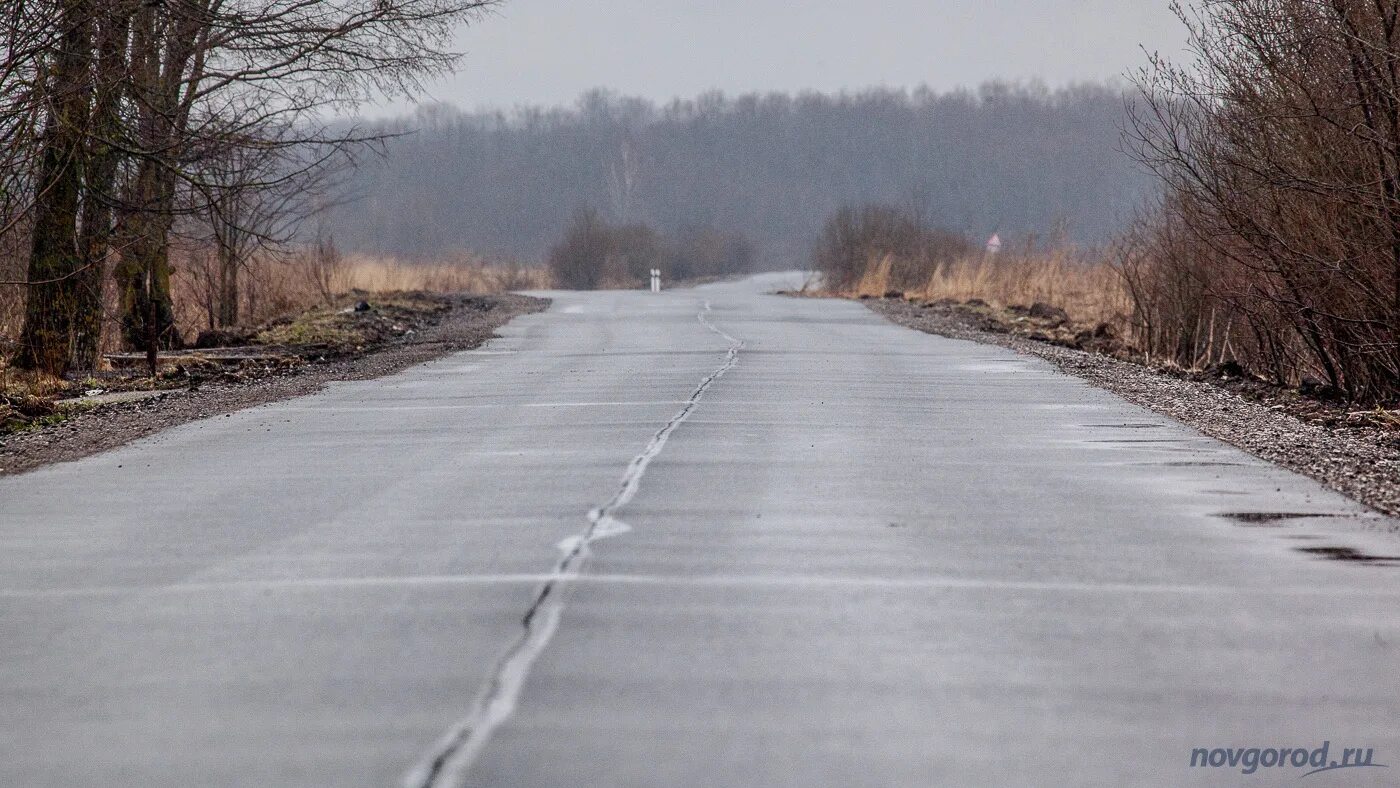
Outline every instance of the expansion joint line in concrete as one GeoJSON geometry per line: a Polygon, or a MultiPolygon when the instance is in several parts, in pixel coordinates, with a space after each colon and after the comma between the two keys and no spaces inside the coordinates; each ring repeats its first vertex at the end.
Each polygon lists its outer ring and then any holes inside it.
{"type": "Polygon", "coordinates": [[[590,545],[599,540],[631,529],[615,515],[638,493],[643,475],[677,428],[688,419],[708,389],[736,364],[744,343],[715,326],[708,318],[712,306],[707,300],[696,317],[703,326],[730,343],[722,363],[700,382],[678,412],[651,438],[644,450],[630,461],[617,492],[607,501],[588,513],[586,529],[560,544],[565,552],[523,616],[521,633],[504,654],[468,715],[455,724],[403,781],[405,788],[440,788],[459,785],[496,729],[514,713],[522,688],[534,663],[546,648],[558,627],[571,581],[579,577],[590,554],[590,545]]]}

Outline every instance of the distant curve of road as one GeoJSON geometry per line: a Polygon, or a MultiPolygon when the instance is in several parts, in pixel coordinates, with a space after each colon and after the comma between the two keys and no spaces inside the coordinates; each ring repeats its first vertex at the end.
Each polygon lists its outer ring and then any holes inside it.
{"type": "MultiPolygon", "coordinates": [[[[1240,769],[1190,766],[1194,747],[1370,747],[1376,764],[1400,764],[1400,567],[1329,560],[1326,555],[1400,555],[1396,524],[1314,484],[1005,349],[920,334],[889,324],[853,302],[771,296],[791,275],[664,292],[554,293],[550,311],[517,318],[490,344],[377,380],[334,384],[322,393],[188,424],[101,455],[0,481],[0,786],[623,786],[1236,785],[1240,769]]],[[[1393,784],[1397,769],[1374,766],[1315,774],[1307,785],[1393,784]]],[[[1273,768],[1255,779],[1292,782],[1302,772],[1273,768]]]]}

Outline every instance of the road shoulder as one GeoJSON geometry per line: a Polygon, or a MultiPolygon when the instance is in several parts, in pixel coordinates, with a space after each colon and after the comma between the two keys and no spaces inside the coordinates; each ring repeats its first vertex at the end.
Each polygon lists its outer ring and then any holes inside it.
{"type": "Polygon", "coordinates": [[[903,299],[888,298],[863,301],[872,311],[901,326],[936,335],[1002,346],[1018,353],[1039,357],[1064,372],[1111,392],[1135,404],[1180,421],[1206,435],[1232,445],[1269,462],[1313,478],[1328,487],[1389,515],[1400,515],[1400,431],[1378,427],[1336,427],[1302,421],[1277,405],[1250,401],[1213,383],[1176,377],[1142,365],[1102,355],[1012,335],[982,330],[954,312],[926,308],[903,299]]]}

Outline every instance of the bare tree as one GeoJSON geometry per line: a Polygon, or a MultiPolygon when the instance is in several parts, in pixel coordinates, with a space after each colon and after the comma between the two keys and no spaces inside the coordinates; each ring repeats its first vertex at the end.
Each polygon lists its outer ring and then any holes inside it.
{"type": "Polygon", "coordinates": [[[196,222],[209,245],[213,247],[217,263],[212,319],[214,328],[239,324],[241,299],[240,281],[254,254],[285,257],[297,239],[302,224],[311,217],[321,215],[333,203],[326,195],[339,187],[339,174],[350,161],[339,155],[307,160],[312,152],[300,146],[288,147],[273,143],[284,137],[297,135],[300,130],[290,127],[265,131],[265,136],[251,144],[213,146],[211,153],[198,165],[198,178],[192,197],[196,211],[196,222]]]}
{"type": "MultiPolygon", "coordinates": [[[[54,5],[10,1],[5,9],[12,21],[0,124],[17,148],[27,144],[25,129],[41,123],[30,175],[8,183],[33,196],[27,213],[33,245],[29,268],[30,302],[19,363],[57,373],[95,360],[102,267],[113,251],[123,331],[128,344],[145,348],[153,370],[158,349],[178,344],[170,293],[170,236],[181,216],[218,215],[230,262],[249,237],[268,237],[266,216],[251,222],[251,194],[277,189],[379,138],[315,121],[325,108],[352,106],[377,93],[412,93],[426,76],[451,68],[456,56],[447,49],[453,29],[496,0],[326,0],[293,4],[280,0],[62,0],[54,5]],[[234,167],[259,162],[236,174],[207,164],[220,158],[234,167]]],[[[6,160],[23,161],[25,155],[11,151],[6,160]]]]}
{"type": "MultiPolygon", "coordinates": [[[[1200,263],[1183,270],[1248,333],[1256,357],[1284,381],[1315,377],[1348,397],[1370,399],[1400,395],[1400,20],[1400,0],[1214,0],[1176,9],[1190,30],[1194,59],[1182,66],[1155,59],[1140,78],[1144,98],[1133,111],[1140,156],[1160,175],[1169,195],[1164,205],[1172,245],[1189,244],[1200,263]]],[[[1183,315],[1181,331],[1198,335],[1214,321],[1183,315]]],[[[1181,255],[1165,254],[1163,266],[1183,263],[1181,255]]]]}

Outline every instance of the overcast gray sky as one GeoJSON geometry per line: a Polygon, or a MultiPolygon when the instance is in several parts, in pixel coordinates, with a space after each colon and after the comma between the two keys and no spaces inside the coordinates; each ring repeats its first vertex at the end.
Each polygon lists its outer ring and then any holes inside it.
{"type": "MultiPolygon", "coordinates": [[[[458,48],[467,53],[458,74],[432,84],[430,98],[467,108],[570,103],[589,88],[602,87],[662,101],[718,88],[728,92],[813,89],[831,91],[872,86],[911,87],[926,83],[938,90],[974,85],[992,78],[1039,79],[1051,84],[1116,77],[1144,61],[1142,49],[1179,52],[1185,37],[1163,0],[858,0],[851,2],[780,0],[507,0],[496,12],[460,34],[458,48]]],[[[366,109],[367,116],[405,110],[404,102],[366,109]]]]}

